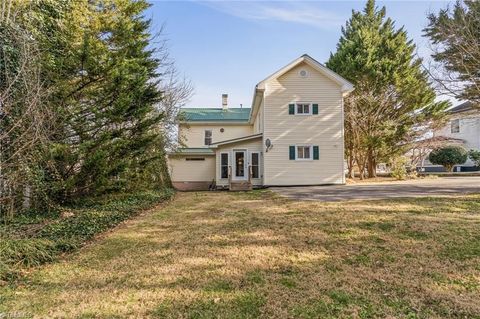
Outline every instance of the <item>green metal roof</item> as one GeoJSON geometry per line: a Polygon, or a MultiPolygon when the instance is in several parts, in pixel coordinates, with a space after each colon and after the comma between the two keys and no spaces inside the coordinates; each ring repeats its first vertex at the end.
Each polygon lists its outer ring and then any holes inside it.
{"type": "Polygon", "coordinates": [[[187,122],[207,122],[216,121],[220,122],[224,121],[231,122],[248,122],[250,114],[250,108],[229,108],[225,110],[221,108],[182,108],[180,114],[183,115],[183,120],[187,122]]]}

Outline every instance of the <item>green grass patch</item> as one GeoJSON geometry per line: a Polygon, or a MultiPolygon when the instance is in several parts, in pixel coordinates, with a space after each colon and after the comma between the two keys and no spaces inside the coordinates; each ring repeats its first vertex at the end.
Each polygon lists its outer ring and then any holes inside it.
{"type": "Polygon", "coordinates": [[[261,285],[265,284],[265,280],[263,275],[261,271],[257,270],[248,272],[247,273],[245,277],[245,281],[248,283],[251,283],[261,285]]]}
{"type": "Polygon", "coordinates": [[[297,287],[297,282],[292,278],[286,277],[279,279],[280,284],[287,288],[292,289],[297,287]]]}
{"type": "Polygon", "coordinates": [[[207,285],[204,290],[208,292],[228,292],[233,290],[234,289],[232,283],[228,281],[219,279],[220,280],[215,280],[207,284],[207,285]]]}
{"type": "Polygon", "coordinates": [[[453,241],[445,241],[445,247],[443,251],[443,255],[449,259],[459,261],[463,261],[476,258],[480,258],[480,235],[472,235],[465,233],[461,240],[453,241]]]}
{"type": "MultiPolygon", "coordinates": [[[[480,201],[480,195],[461,196],[455,199],[434,198],[325,203],[310,201],[296,201],[277,198],[251,199],[259,194],[223,192],[177,193],[174,201],[148,214],[143,214],[127,227],[118,227],[105,238],[58,263],[21,273],[23,278],[0,288],[0,312],[25,312],[36,318],[131,318],[420,318],[477,318],[480,311],[479,260],[478,250],[480,215],[472,209],[478,206],[472,200],[480,201]]],[[[70,244],[69,234],[86,241],[98,229],[85,224],[80,232],[75,228],[57,226],[65,219],[77,220],[81,214],[103,221],[111,213],[125,212],[130,206],[113,201],[104,201],[104,206],[93,201],[69,208],[68,215],[62,210],[58,217],[45,218],[38,229],[24,220],[22,225],[35,232],[37,236],[12,237],[8,239],[40,240],[26,243],[23,251],[52,248],[58,249],[59,242],[52,237],[58,236],[70,244]],[[47,228],[51,237],[38,237],[47,228]]],[[[32,260],[25,259],[26,264],[35,263],[38,257],[48,259],[50,255],[40,255],[32,260]]],[[[137,208],[144,201],[132,201],[137,208]]]]}
{"type": "Polygon", "coordinates": [[[74,250],[82,246],[96,235],[114,227],[123,221],[152,206],[168,199],[173,195],[173,191],[168,189],[161,192],[152,192],[136,194],[111,196],[93,199],[87,199],[80,203],[64,208],[68,212],[68,216],[62,216],[59,211],[49,212],[43,215],[30,213],[20,215],[8,224],[4,224],[0,230],[0,280],[10,280],[15,279],[22,268],[36,266],[54,260],[62,253],[74,250]]]}
{"type": "Polygon", "coordinates": [[[247,292],[233,299],[233,308],[239,317],[236,318],[257,318],[260,314],[260,310],[265,302],[265,298],[257,293],[251,292],[247,292]]]}
{"type": "Polygon", "coordinates": [[[244,319],[251,319],[258,318],[261,314],[261,309],[265,302],[265,298],[260,294],[253,292],[244,292],[229,298],[206,298],[195,300],[189,303],[176,304],[170,301],[165,301],[161,303],[150,312],[151,316],[156,318],[169,319],[178,318],[201,319],[221,318],[244,319]]]}
{"type": "Polygon", "coordinates": [[[310,300],[307,304],[295,307],[292,311],[292,314],[297,318],[303,318],[307,319],[314,318],[352,318],[354,313],[359,318],[375,318],[376,314],[374,308],[371,303],[363,299],[341,290],[333,290],[328,292],[324,298],[317,300],[310,300]]]}

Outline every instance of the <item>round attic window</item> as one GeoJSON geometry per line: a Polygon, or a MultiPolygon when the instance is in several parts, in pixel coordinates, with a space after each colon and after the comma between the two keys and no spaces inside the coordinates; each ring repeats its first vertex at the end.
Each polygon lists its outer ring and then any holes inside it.
{"type": "Polygon", "coordinates": [[[305,70],[303,69],[299,71],[299,75],[304,78],[308,76],[308,72],[305,70]]]}
{"type": "Polygon", "coordinates": [[[223,133],[224,132],[224,128],[220,128],[220,132],[223,133]]]}

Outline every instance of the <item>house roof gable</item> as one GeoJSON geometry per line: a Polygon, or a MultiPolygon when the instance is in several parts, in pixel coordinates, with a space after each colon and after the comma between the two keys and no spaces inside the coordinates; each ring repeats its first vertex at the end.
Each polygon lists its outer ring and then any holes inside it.
{"type": "Polygon", "coordinates": [[[181,122],[196,123],[194,122],[203,123],[209,122],[228,123],[248,123],[252,124],[255,115],[258,110],[259,101],[262,97],[265,84],[268,81],[279,77],[303,62],[307,64],[340,86],[342,93],[346,94],[350,92],[354,89],[353,84],[308,55],[304,54],[257,84],[255,88],[252,104],[252,108],[230,108],[226,109],[218,108],[182,108],[181,111],[183,115],[181,122]]]}
{"type": "Polygon", "coordinates": [[[348,93],[354,89],[353,84],[348,81],[333,71],[329,69],[321,63],[311,57],[307,54],[304,54],[287,65],[274,73],[257,84],[256,89],[264,89],[265,83],[273,79],[275,79],[286,73],[295,67],[302,63],[305,63],[322,74],[336,83],[341,86],[342,93],[348,93]]]}

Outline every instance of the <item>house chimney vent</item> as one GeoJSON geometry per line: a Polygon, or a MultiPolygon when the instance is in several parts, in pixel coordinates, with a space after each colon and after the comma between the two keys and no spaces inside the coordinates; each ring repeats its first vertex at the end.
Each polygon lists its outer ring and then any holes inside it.
{"type": "Polygon", "coordinates": [[[222,94],[222,106],[223,110],[229,109],[228,108],[228,94],[222,94]]]}

